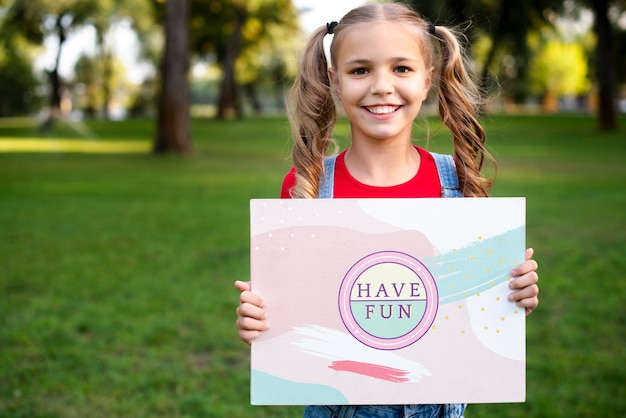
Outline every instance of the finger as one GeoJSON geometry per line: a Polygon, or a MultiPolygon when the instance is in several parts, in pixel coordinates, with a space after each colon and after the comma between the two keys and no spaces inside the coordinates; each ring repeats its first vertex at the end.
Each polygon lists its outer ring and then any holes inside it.
{"type": "Polygon", "coordinates": [[[239,336],[242,341],[249,345],[253,342],[252,341],[259,337],[262,334],[258,331],[239,330],[239,336]]]}
{"type": "MultiPolygon", "coordinates": [[[[536,299],[539,293],[539,289],[537,285],[531,285],[523,288],[512,293],[507,296],[509,301],[518,303],[526,299],[536,299]]],[[[522,306],[531,306],[526,304],[525,304],[522,306]]]]}
{"type": "Polygon", "coordinates": [[[532,259],[529,259],[516,267],[510,271],[510,275],[514,278],[521,276],[530,272],[534,272],[538,269],[538,265],[536,261],[532,259]]]}
{"type": "Polygon", "coordinates": [[[527,316],[531,314],[534,310],[538,304],[538,300],[537,303],[535,306],[535,308],[526,307],[525,310],[525,315],[527,316]]]}
{"type": "Polygon", "coordinates": [[[247,303],[252,305],[257,306],[262,308],[264,305],[262,298],[256,294],[250,291],[243,291],[240,295],[240,304],[243,304],[247,303]]]}
{"type": "Polygon", "coordinates": [[[239,317],[236,322],[238,330],[238,334],[241,340],[248,344],[251,344],[251,342],[261,336],[262,332],[268,329],[268,325],[264,321],[260,321],[247,317],[239,317]]]}
{"type": "Polygon", "coordinates": [[[236,324],[239,331],[255,331],[259,332],[267,330],[269,327],[266,321],[258,319],[251,317],[241,316],[237,318],[236,324]]]}
{"type": "Polygon", "coordinates": [[[248,303],[242,303],[237,307],[236,312],[238,317],[247,317],[258,320],[266,320],[266,315],[265,310],[258,306],[248,303]]]}
{"type": "Polygon", "coordinates": [[[517,302],[516,301],[516,306],[521,307],[519,308],[524,308],[525,310],[526,315],[529,315],[533,310],[537,308],[539,301],[537,297],[532,297],[534,298],[529,298],[523,299],[517,302]]]}
{"type": "Polygon", "coordinates": [[[235,283],[234,284],[237,289],[241,291],[249,291],[251,288],[250,283],[248,280],[247,282],[241,281],[235,281],[235,283]]]}
{"type": "Polygon", "coordinates": [[[514,279],[509,282],[509,288],[512,290],[517,290],[522,289],[529,286],[537,284],[539,279],[538,274],[534,271],[525,274],[514,279]]]}
{"type": "Polygon", "coordinates": [[[250,344],[255,339],[261,336],[262,332],[269,328],[268,324],[264,321],[256,320],[252,318],[248,317],[238,317],[236,323],[238,330],[238,334],[241,340],[248,344],[250,344]]]}
{"type": "Polygon", "coordinates": [[[531,260],[534,254],[534,248],[528,248],[525,252],[525,261],[511,270],[510,274],[514,277],[519,276],[528,272],[537,270],[538,266],[537,262],[535,260],[531,260]]]}

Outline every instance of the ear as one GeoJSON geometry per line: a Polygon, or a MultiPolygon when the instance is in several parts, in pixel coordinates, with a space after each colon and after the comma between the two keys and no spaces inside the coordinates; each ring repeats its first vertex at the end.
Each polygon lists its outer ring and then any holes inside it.
{"type": "Polygon", "coordinates": [[[334,90],[337,94],[338,95],[340,95],[340,85],[338,77],[336,71],[331,67],[329,67],[328,71],[328,75],[331,82],[331,85],[334,90]]]}
{"type": "Polygon", "coordinates": [[[428,97],[430,90],[432,86],[432,82],[434,75],[434,67],[429,68],[431,69],[426,69],[425,74],[423,90],[422,94],[423,100],[422,99],[423,103],[428,97]]]}
{"type": "Polygon", "coordinates": [[[430,90],[432,86],[432,82],[434,75],[434,71],[435,69],[433,65],[430,69],[427,69],[426,73],[426,77],[424,89],[425,89],[425,94],[427,95],[430,90]]]}

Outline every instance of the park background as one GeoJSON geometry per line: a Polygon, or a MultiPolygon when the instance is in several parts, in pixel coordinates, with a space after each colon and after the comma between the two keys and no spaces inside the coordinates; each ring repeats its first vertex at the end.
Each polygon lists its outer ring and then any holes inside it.
{"type": "MultiPolygon", "coordinates": [[[[285,115],[284,95],[295,74],[297,52],[314,23],[306,19],[318,10],[300,1],[274,0],[63,0],[1,0],[0,5],[0,417],[300,417],[301,407],[253,407],[249,405],[249,348],[238,340],[234,323],[238,296],[232,281],[249,277],[248,199],[276,197],[289,164],[290,130],[285,115]],[[94,44],[73,57],[62,51],[77,38],[93,37],[94,44]],[[128,48],[137,53],[129,62],[128,48]]],[[[540,308],[528,318],[528,396],[525,404],[470,405],[466,417],[623,417],[626,413],[626,318],[624,273],[626,181],[624,113],[626,1],[490,1],[412,2],[436,24],[473,22],[467,35],[478,75],[493,98],[484,114],[489,148],[500,164],[494,196],[526,196],[528,208],[527,240],[540,264],[540,308]]],[[[415,127],[416,144],[434,151],[451,153],[450,138],[429,101],[415,127]]],[[[349,141],[347,122],[341,118],[333,134],[344,147],[349,141]]],[[[339,20],[340,6],[334,6],[329,20],[339,20]]]]}

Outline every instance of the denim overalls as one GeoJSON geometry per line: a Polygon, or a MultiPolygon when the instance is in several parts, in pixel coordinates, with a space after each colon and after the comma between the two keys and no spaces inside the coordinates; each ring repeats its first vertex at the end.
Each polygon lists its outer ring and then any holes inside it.
{"type": "MultiPolygon", "coordinates": [[[[462,418],[466,404],[427,404],[425,405],[374,405],[370,406],[352,405],[338,406],[326,405],[306,406],[303,418],[462,418]]],[[[432,153],[437,168],[442,188],[441,197],[463,197],[459,187],[454,162],[451,156],[432,153]]],[[[335,155],[324,159],[324,175],[320,187],[319,198],[333,198],[335,155]]]]}
{"type": "MultiPolygon", "coordinates": [[[[452,197],[464,197],[459,189],[459,185],[453,158],[449,155],[443,155],[432,152],[430,153],[433,157],[438,171],[442,190],[441,197],[445,198],[452,197]]],[[[333,198],[334,180],[335,163],[337,155],[325,158],[324,163],[324,176],[321,180],[319,198],[333,198]]]]}

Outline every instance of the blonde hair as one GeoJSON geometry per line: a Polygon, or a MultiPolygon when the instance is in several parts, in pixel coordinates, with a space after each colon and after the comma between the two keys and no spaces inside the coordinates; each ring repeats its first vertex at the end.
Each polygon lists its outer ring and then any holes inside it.
{"type": "MultiPolygon", "coordinates": [[[[461,190],[466,197],[483,197],[488,196],[492,182],[481,174],[485,157],[497,166],[484,146],[486,134],[477,118],[482,104],[480,91],[467,70],[468,66],[457,33],[451,29],[443,26],[437,26],[434,31],[432,25],[409,7],[398,3],[364,5],[347,13],[334,28],[330,52],[332,62],[340,45],[352,25],[378,21],[386,21],[405,25],[413,30],[419,42],[426,68],[435,67],[434,81],[437,87],[439,115],[452,134],[457,174],[461,190]]],[[[323,173],[323,160],[333,142],[330,137],[337,119],[337,111],[332,93],[323,41],[328,32],[326,25],[312,32],[300,61],[300,70],[292,89],[293,109],[289,116],[292,124],[294,143],[292,154],[293,163],[296,169],[296,185],[291,193],[293,198],[314,198],[318,196],[321,177],[323,173]]]]}

